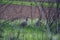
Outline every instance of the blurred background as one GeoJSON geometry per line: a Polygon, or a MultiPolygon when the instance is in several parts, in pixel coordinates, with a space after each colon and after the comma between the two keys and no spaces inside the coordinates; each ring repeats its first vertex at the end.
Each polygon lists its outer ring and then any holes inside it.
{"type": "Polygon", "coordinates": [[[60,0],[0,0],[0,40],[60,40],[60,0]]]}

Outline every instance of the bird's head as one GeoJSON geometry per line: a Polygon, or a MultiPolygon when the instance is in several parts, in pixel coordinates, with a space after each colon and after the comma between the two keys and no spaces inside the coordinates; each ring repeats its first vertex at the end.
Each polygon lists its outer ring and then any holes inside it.
{"type": "Polygon", "coordinates": [[[29,16],[28,18],[27,16],[26,21],[28,21],[29,16]]]}

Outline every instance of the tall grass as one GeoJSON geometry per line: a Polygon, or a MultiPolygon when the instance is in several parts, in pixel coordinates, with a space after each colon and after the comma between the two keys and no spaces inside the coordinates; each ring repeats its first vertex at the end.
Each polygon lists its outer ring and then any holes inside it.
{"type": "MultiPolygon", "coordinates": [[[[23,39],[28,40],[47,40],[48,39],[49,40],[49,37],[50,35],[47,36],[45,26],[43,23],[41,27],[40,25],[39,27],[31,24],[23,28],[20,28],[20,26],[17,26],[23,21],[19,20],[21,21],[18,20],[16,20],[12,22],[8,21],[10,22],[6,21],[7,22],[1,21],[2,25],[1,27],[3,27],[4,33],[3,32],[4,37],[3,40],[10,40],[8,39],[15,37],[13,38],[17,38],[18,32],[18,30],[20,30],[20,34],[18,40],[25,40],[23,39]]],[[[33,22],[34,24],[36,20],[34,20],[33,22]]],[[[60,40],[59,37],[58,40],[60,40]]],[[[28,23],[30,23],[29,21],[28,23]]],[[[31,21],[31,20],[30,19],[30,21],[31,21]]],[[[54,37],[55,37],[55,36],[54,35],[54,37]]]]}

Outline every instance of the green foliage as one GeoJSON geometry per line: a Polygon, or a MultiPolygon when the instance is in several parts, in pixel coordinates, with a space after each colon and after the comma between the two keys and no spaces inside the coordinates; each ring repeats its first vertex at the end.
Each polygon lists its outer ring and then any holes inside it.
{"type": "MultiPolygon", "coordinates": [[[[13,2],[10,4],[22,5],[31,6],[32,3],[32,6],[36,6],[36,3],[34,2],[30,2],[18,1],[14,1],[2,0],[4,1],[0,1],[1,4],[4,4],[6,3],[9,4],[6,2],[10,2],[8,3],[13,2]]],[[[48,4],[50,3],[46,2],[43,2],[45,3],[42,3],[42,6],[46,7],[50,7],[50,6],[56,8],[57,4],[56,3],[52,3],[48,4]],[[52,6],[49,4],[51,4],[54,4],[52,6]]],[[[36,2],[39,3],[41,5],[41,2],[36,2]]],[[[60,8],[60,3],[59,6],[60,8]]]]}
{"type": "MultiPolygon", "coordinates": [[[[46,36],[46,26],[43,22],[41,25],[40,27],[39,25],[39,27],[31,24],[26,26],[27,27],[21,28],[19,27],[21,26],[17,26],[21,23],[20,21],[22,20],[16,20],[12,22],[10,21],[1,21],[1,25],[2,23],[1,27],[2,27],[4,31],[4,35],[3,33],[4,37],[3,40],[7,40],[14,37],[16,38],[18,33],[18,30],[20,30],[20,34],[18,39],[21,40],[23,40],[23,38],[26,40],[43,40],[41,39],[46,40],[46,38],[49,38],[46,36]],[[24,38],[23,36],[24,34],[24,38]]],[[[54,23],[52,26],[52,29],[54,29],[55,25],[54,23]]],[[[33,22],[31,23],[34,23],[36,22],[36,20],[33,22]]],[[[32,21],[28,22],[29,23],[32,21]]],[[[48,33],[47,35],[49,36],[48,33]]],[[[58,39],[59,39],[59,38],[58,37],[58,39]]],[[[50,39],[48,39],[48,40],[49,40],[50,39]]]]}

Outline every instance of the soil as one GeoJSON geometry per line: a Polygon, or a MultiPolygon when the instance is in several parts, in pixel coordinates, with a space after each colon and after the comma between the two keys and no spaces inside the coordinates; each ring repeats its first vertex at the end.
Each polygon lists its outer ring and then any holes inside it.
{"type": "MultiPolygon", "coordinates": [[[[17,19],[29,17],[32,18],[39,18],[39,16],[42,16],[38,14],[42,14],[40,13],[44,12],[42,9],[42,12],[39,12],[38,8],[35,6],[31,6],[33,7],[29,6],[19,5],[14,5],[12,4],[8,5],[0,4],[0,19],[10,20],[11,19],[17,19]]],[[[56,8],[50,8],[53,10],[50,10],[51,13],[56,13],[56,8]]],[[[45,14],[47,14],[48,14],[49,10],[48,12],[49,9],[45,7],[44,9],[45,9],[45,14]]],[[[52,16],[54,14],[50,15],[52,16]]],[[[48,15],[46,15],[46,16],[47,16],[48,15]]]]}

